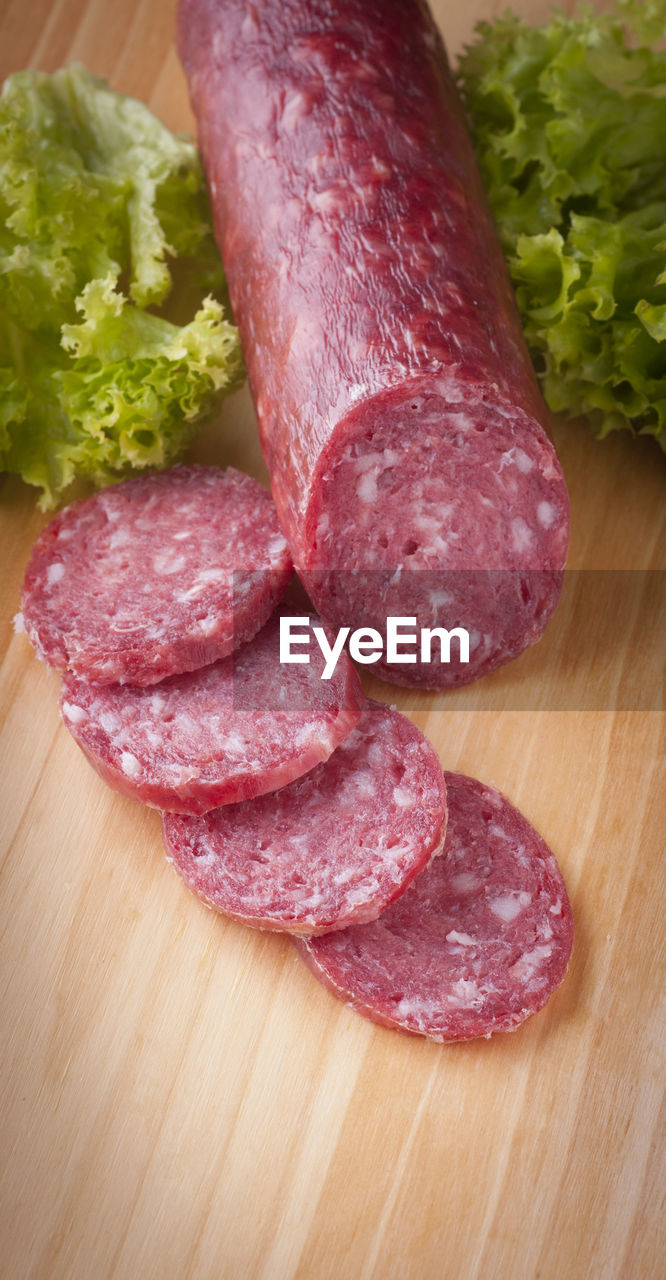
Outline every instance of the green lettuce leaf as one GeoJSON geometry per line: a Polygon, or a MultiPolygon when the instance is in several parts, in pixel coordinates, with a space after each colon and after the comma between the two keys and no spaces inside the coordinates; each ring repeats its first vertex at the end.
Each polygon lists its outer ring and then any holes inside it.
{"type": "Polygon", "coordinates": [[[0,469],[16,472],[42,489],[42,507],[52,506],[76,477],[105,484],[134,468],[164,466],[175,460],[190,442],[196,420],[209,409],[215,394],[234,390],[243,376],[238,333],[225,316],[220,302],[202,295],[206,287],[223,288],[201,166],[193,142],[169,132],[143,104],[117,93],[78,65],[54,73],[21,72],[7,79],[0,100],[0,469]],[[201,278],[192,319],[177,326],[160,313],[173,285],[175,258],[186,259],[187,275],[201,278]]]}
{"type": "Polygon", "coordinates": [[[613,11],[597,14],[585,7],[574,18],[557,12],[545,26],[533,28],[511,13],[477,27],[477,37],[460,58],[459,77],[486,186],[509,265],[526,336],[551,409],[590,415],[601,436],[622,427],[653,435],[666,450],[666,53],[649,45],[666,31],[666,0],[618,0],[613,11]]]}

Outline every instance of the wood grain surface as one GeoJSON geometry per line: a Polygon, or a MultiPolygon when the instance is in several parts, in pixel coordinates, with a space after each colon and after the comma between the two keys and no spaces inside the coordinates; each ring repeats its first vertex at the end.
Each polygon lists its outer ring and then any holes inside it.
{"type": "MultiPolygon", "coordinates": [[[[578,929],[570,974],[545,1010],[513,1035],[445,1048],[372,1026],[319,987],[286,940],[223,921],[192,898],[164,861],[158,815],[105,789],[58,720],[58,679],[10,629],[31,544],[43,523],[31,490],[7,477],[1,491],[2,561],[0,972],[2,1011],[0,1272],[12,1280],[222,1278],[399,1280],[590,1277],[608,1280],[662,1276],[665,1268],[663,1110],[663,848],[665,827],[660,652],[665,632],[652,571],[664,568],[664,465],[655,443],[618,437],[599,444],[580,423],[553,424],[573,505],[572,587],[544,644],[491,678],[455,695],[410,694],[374,684],[374,692],[405,709],[432,739],[445,765],[493,782],[520,806],[552,845],[570,889],[578,929]]],[[[174,0],[11,0],[0,4],[0,75],[30,64],[48,70],[76,58],[151,105],[171,127],[192,127],[184,83],[172,46],[174,0]]],[[[245,390],[229,400],[194,450],[201,460],[238,465],[265,479],[249,395],[245,390]]],[[[452,51],[496,5],[441,0],[433,7],[452,51]]],[[[533,19],[545,18],[547,3],[513,4],[533,19]]]]}

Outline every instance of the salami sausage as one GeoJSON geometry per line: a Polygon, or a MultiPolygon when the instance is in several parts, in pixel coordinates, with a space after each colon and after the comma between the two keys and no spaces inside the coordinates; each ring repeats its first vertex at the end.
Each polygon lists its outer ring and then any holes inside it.
{"type": "Polygon", "coordinates": [[[539,638],[558,600],[568,541],[569,505],[563,474],[545,430],[546,414],[526,352],[513,296],[441,40],[423,0],[180,0],[179,46],[190,88],[234,313],[240,332],[276,506],[297,567],[320,613],[334,625],[383,629],[387,616],[415,616],[418,628],[467,628],[470,662],[441,661],[437,640],[409,666],[386,660],[378,669],[396,681],[433,687],[466,682],[509,660],[539,638]]]}
{"type": "Polygon", "coordinates": [[[356,670],[344,654],[331,680],[322,680],[323,658],[316,650],[309,665],[279,667],[279,619],[275,615],[252,641],[216,664],[165,681],[149,688],[129,685],[93,686],[68,672],[63,678],[60,702],[62,719],[95,769],[112,788],[159,809],[196,814],[280,788],[327,759],[360,720],[365,701],[356,670]]]}
{"type": "Polygon", "coordinates": [[[250,477],[232,469],[181,466],[114,485],[66,508],[44,529],[35,546],[26,572],[22,597],[22,624],[41,659],[94,683],[150,685],[172,675],[192,670],[225,656],[263,627],[284,591],[292,572],[291,557],[269,493],[250,477]]]}
{"type": "Polygon", "coordinates": [[[197,819],[165,814],[164,833],[170,859],[189,887],[211,906],[256,928],[313,934],[342,928],[353,922],[373,920],[443,847],[446,819],[446,793],[441,767],[432,748],[411,721],[384,706],[369,701],[359,724],[329,759],[305,776],[269,796],[215,810],[197,819]]]}
{"type": "Polygon", "coordinates": [[[573,920],[564,882],[550,849],[522,815],[497,791],[461,774],[445,773],[449,813],[444,852],[375,923],[351,928],[326,938],[298,941],[300,953],[323,984],[372,1021],[440,1041],[465,1040],[513,1029],[541,1008],[564,977],[573,941],[573,920]]]}

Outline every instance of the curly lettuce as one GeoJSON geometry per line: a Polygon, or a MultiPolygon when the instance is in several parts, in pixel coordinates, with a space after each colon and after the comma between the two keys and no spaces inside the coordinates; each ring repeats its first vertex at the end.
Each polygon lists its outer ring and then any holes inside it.
{"type": "Polygon", "coordinates": [[[613,11],[597,14],[586,8],[573,17],[557,12],[545,26],[533,28],[511,13],[478,25],[476,41],[465,49],[459,65],[459,78],[487,190],[509,264],[526,336],[552,410],[589,414],[601,437],[620,427],[653,435],[666,450],[666,53],[649,45],[666,33],[666,0],[618,0],[613,11]]]}
{"type": "Polygon", "coordinates": [[[79,65],[49,75],[25,70],[7,79],[0,100],[0,469],[16,473],[42,490],[41,507],[52,507],[75,478],[102,485],[134,469],[167,465],[182,453],[216,393],[234,391],[243,377],[239,340],[218,299],[203,293],[223,286],[200,162],[194,143],[167,130],[143,104],[115,92],[79,65]],[[196,313],[185,324],[174,324],[161,311],[173,284],[175,258],[183,258],[188,276],[199,275],[196,313]]]}

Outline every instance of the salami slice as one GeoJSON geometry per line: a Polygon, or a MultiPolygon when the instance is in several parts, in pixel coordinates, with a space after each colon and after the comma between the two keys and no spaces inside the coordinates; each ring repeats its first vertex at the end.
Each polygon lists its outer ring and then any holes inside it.
{"type": "Polygon", "coordinates": [[[527,354],[507,273],[441,40],[423,0],[223,0],[180,0],[179,45],[188,80],[235,317],[238,323],[277,510],[300,573],[319,612],[335,626],[371,627],[383,633],[387,617],[414,617],[417,630],[468,630],[469,662],[454,645],[448,661],[439,636],[407,663],[388,657],[374,670],[402,683],[434,687],[467,682],[508,661],[540,637],[559,598],[568,540],[569,508],[565,480],[546,431],[547,417],[527,354]]]}
{"type": "Polygon", "coordinates": [[[22,624],[42,660],[94,683],[152,685],[171,675],[197,669],[231,653],[233,649],[256,634],[272,612],[292,575],[291,558],[269,493],[252,478],[233,469],[179,466],[114,485],[66,508],[44,529],[36,544],[26,571],[22,597],[22,624]]]}
{"type": "Polygon", "coordinates": [[[327,758],[359,722],[365,702],[356,670],[344,654],[331,680],[322,680],[323,659],[316,649],[309,664],[279,667],[279,619],[275,615],[254,639],[224,660],[149,688],[129,685],[93,686],[68,672],[63,678],[60,704],[63,721],[96,770],[113,789],[157,808],[197,815],[215,807],[247,799],[284,786],[327,758]]]}
{"type": "Polygon", "coordinates": [[[541,1008],[564,977],[573,941],[573,921],[565,885],[552,853],[526,819],[497,791],[461,774],[445,773],[449,813],[445,851],[376,922],[351,928],[326,938],[298,941],[299,951],[317,977],[338,996],[373,1021],[440,1041],[458,1041],[510,1030],[541,1008]]]}
{"type": "Polygon", "coordinates": [[[305,776],[269,796],[216,810],[197,820],[168,814],[164,818],[165,842],[171,860],[190,888],[214,908],[257,928],[312,934],[374,919],[442,848],[446,821],[446,793],[441,767],[432,748],[411,721],[384,706],[369,701],[359,724],[330,759],[305,776]]]}

